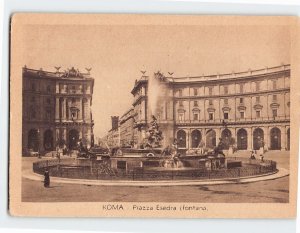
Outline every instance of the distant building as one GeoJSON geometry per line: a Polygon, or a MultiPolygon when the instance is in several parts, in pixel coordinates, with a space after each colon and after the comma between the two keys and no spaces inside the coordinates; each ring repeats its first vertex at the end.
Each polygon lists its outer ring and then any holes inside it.
{"type": "Polygon", "coordinates": [[[111,118],[112,128],[109,130],[107,135],[105,136],[107,145],[111,148],[118,147],[120,146],[120,133],[119,120],[119,116],[112,116],[111,118]]]}
{"type": "Polygon", "coordinates": [[[60,143],[64,143],[68,149],[75,149],[80,138],[84,144],[89,145],[93,143],[93,122],[91,110],[94,80],[89,73],[82,73],[77,69],[72,68],[64,72],[59,72],[59,67],[56,72],[30,69],[25,67],[23,69],[23,105],[22,142],[23,154],[27,154],[29,150],[42,152],[55,150],[56,145],[60,143]]]}
{"type": "Polygon", "coordinates": [[[133,103],[133,116],[134,122],[133,129],[135,142],[139,144],[143,143],[148,125],[151,120],[151,113],[156,116],[164,136],[164,145],[170,144],[175,137],[178,141],[178,145],[180,149],[186,150],[197,147],[202,140],[208,148],[212,148],[217,145],[220,137],[223,141],[226,149],[232,144],[240,150],[258,149],[261,145],[270,150],[290,150],[290,65],[282,65],[276,67],[225,74],[191,77],[168,77],[159,72],[154,74],[154,79],[158,80],[161,87],[154,113],[149,108],[149,88],[148,83],[149,77],[144,75],[136,82],[131,92],[134,98],[133,103]]]}
{"type": "Polygon", "coordinates": [[[132,108],[122,115],[119,122],[120,130],[120,142],[121,146],[133,146],[135,141],[134,134],[133,125],[134,127],[133,109],[134,108],[132,108]]]}

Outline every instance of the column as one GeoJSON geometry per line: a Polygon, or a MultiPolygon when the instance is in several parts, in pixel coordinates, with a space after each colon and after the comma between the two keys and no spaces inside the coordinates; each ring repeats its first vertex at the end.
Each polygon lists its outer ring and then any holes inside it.
{"type": "MultiPolygon", "coordinates": [[[[89,127],[87,130],[87,137],[86,135],[88,147],[92,146],[91,145],[91,131],[89,127]]],[[[120,135],[119,137],[119,142],[118,142],[120,146],[120,135]]]]}
{"type": "Polygon", "coordinates": [[[71,102],[72,100],[71,99],[67,99],[68,104],[68,108],[66,109],[68,112],[68,118],[70,121],[71,117],[71,110],[70,112],[71,102]]]}
{"type": "Polygon", "coordinates": [[[251,150],[254,148],[253,141],[253,130],[254,130],[251,126],[249,130],[250,132],[248,136],[250,140],[250,142],[249,146],[251,150]]]}
{"type": "Polygon", "coordinates": [[[215,129],[216,133],[216,146],[217,146],[219,142],[219,138],[221,138],[221,128],[217,128],[215,129]]]}
{"type": "Polygon", "coordinates": [[[80,131],[79,129],[79,139],[82,139],[83,135],[83,127],[80,131]]]}
{"type": "Polygon", "coordinates": [[[82,100],[83,102],[82,98],[79,98],[79,107],[78,120],[82,120],[82,105],[83,107],[82,100]]]}
{"type": "Polygon", "coordinates": [[[60,93],[59,83],[56,83],[56,93],[60,93]]]}
{"type": "Polygon", "coordinates": [[[287,137],[287,133],[285,132],[287,132],[285,127],[283,126],[280,127],[281,135],[281,150],[284,150],[285,151],[287,147],[286,139],[287,137]]]}
{"type": "Polygon", "coordinates": [[[186,131],[186,147],[189,151],[190,147],[190,137],[191,133],[190,135],[190,129],[184,131],[186,131]]]}
{"type": "Polygon", "coordinates": [[[247,150],[252,150],[253,146],[252,141],[253,136],[252,133],[252,129],[251,127],[249,128],[245,128],[245,129],[247,133],[247,150]]]}
{"type": "MultiPolygon", "coordinates": [[[[88,120],[92,120],[91,117],[91,99],[92,98],[88,99],[87,103],[88,115],[87,113],[88,119],[88,120]]],[[[146,102],[145,100],[144,104],[145,102],[145,109],[147,109],[146,102]]],[[[147,111],[148,110],[145,110],[145,115],[147,111]]],[[[147,121],[145,117],[146,123],[147,121]]],[[[145,116],[147,117],[146,114],[145,116]]]]}
{"type": "Polygon", "coordinates": [[[39,148],[39,152],[43,151],[44,150],[43,146],[44,142],[43,141],[44,129],[40,128],[38,130],[38,138],[39,148]]]}
{"type": "Polygon", "coordinates": [[[65,112],[66,105],[65,102],[65,98],[61,98],[61,107],[60,105],[61,109],[61,117],[63,121],[66,117],[66,112],[65,114],[66,110],[65,112]]]}
{"type": "Polygon", "coordinates": [[[85,120],[85,109],[86,99],[82,99],[82,118],[84,122],[85,120]]]}
{"type": "Polygon", "coordinates": [[[234,136],[236,146],[237,144],[237,128],[235,127],[231,129],[232,135],[233,138],[234,136]]]}
{"type": "Polygon", "coordinates": [[[59,129],[55,129],[55,135],[54,139],[55,139],[54,143],[56,143],[54,145],[56,146],[60,139],[60,136],[59,129]]]}
{"type": "Polygon", "coordinates": [[[55,117],[56,121],[59,121],[60,115],[59,117],[60,108],[59,104],[60,105],[59,99],[60,98],[56,97],[56,102],[55,113],[55,117]]]}
{"type": "Polygon", "coordinates": [[[67,132],[66,128],[63,128],[62,131],[62,139],[66,140],[65,141],[66,143],[67,139],[67,132]]]}
{"type": "Polygon", "coordinates": [[[67,98],[66,97],[65,104],[65,111],[67,121],[69,118],[69,105],[70,107],[69,103],[69,99],[67,98]]]}
{"type": "Polygon", "coordinates": [[[269,150],[270,146],[270,136],[269,129],[270,131],[269,127],[262,127],[262,128],[264,132],[264,137],[265,149],[268,150],[269,150]]]}

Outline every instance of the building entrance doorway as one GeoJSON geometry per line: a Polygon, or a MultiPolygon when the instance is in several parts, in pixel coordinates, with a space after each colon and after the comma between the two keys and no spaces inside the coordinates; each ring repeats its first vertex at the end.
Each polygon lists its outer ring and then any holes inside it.
{"type": "Polygon", "coordinates": [[[183,130],[179,130],[177,133],[177,138],[178,148],[186,148],[186,132],[183,130]]]}
{"type": "Polygon", "coordinates": [[[230,130],[228,129],[224,129],[222,132],[221,136],[223,144],[223,149],[228,150],[230,145],[231,138],[231,134],[232,135],[230,130]]]}
{"type": "Polygon", "coordinates": [[[253,149],[255,150],[259,150],[263,145],[264,147],[264,133],[262,129],[258,128],[256,128],[253,133],[253,149]]]}
{"type": "Polygon", "coordinates": [[[201,139],[201,134],[199,130],[193,130],[191,134],[192,140],[192,148],[197,148],[199,145],[202,138],[201,139]]]}
{"type": "Polygon", "coordinates": [[[69,131],[69,149],[71,150],[73,150],[77,149],[77,144],[79,140],[79,132],[77,130],[73,129],[69,131]]]}
{"type": "Polygon", "coordinates": [[[248,145],[247,144],[247,131],[244,129],[239,129],[237,133],[237,149],[240,150],[246,150],[248,145]]]}
{"type": "Polygon", "coordinates": [[[53,134],[51,130],[49,129],[50,130],[46,130],[44,133],[44,149],[47,151],[52,151],[53,149],[53,134]]]}
{"type": "Polygon", "coordinates": [[[207,131],[206,134],[206,147],[209,148],[214,148],[216,145],[216,132],[212,129],[211,129],[207,131]]]}
{"type": "Polygon", "coordinates": [[[38,130],[35,129],[31,129],[28,133],[28,149],[30,149],[34,151],[34,152],[38,152],[39,150],[39,137],[38,139],[39,134],[38,130]]]}
{"type": "Polygon", "coordinates": [[[270,132],[271,146],[271,150],[280,150],[281,148],[281,133],[280,129],[279,129],[275,127],[276,128],[272,128],[270,132]]]}

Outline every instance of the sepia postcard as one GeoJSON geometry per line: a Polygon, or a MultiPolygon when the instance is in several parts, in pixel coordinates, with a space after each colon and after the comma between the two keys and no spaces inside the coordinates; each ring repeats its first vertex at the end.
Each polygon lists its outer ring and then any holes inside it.
{"type": "Polygon", "coordinates": [[[12,216],[63,217],[145,217],[168,218],[296,218],[296,202],[300,107],[299,74],[299,24],[297,16],[234,16],[79,14],[48,14],[16,13],[11,17],[10,70],[10,120],[9,211],[12,216]]]}

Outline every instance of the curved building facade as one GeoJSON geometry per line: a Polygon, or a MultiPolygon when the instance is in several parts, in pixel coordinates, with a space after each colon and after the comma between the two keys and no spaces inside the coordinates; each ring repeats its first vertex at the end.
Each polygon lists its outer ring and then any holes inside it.
{"type": "Polygon", "coordinates": [[[268,150],[290,150],[290,65],[282,65],[280,66],[243,72],[194,77],[168,77],[160,73],[155,73],[153,78],[159,81],[163,88],[159,93],[155,110],[149,108],[149,103],[151,98],[149,77],[145,76],[135,83],[132,93],[134,97],[133,108],[135,139],[137,144],[142,143],[147,125],[151,120],[151,114],[156,115],[165,136],[165,144],[169,144],[173,139],[177,138],[179,148],[185,150],[196,148],[201,141],[209,148],[214,148],[221,137],[226,149],[232,144],[239,150],[259,149],[262,145],[268,150]]]}

